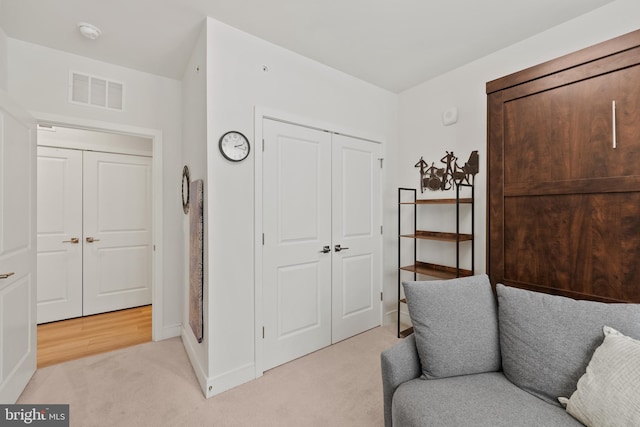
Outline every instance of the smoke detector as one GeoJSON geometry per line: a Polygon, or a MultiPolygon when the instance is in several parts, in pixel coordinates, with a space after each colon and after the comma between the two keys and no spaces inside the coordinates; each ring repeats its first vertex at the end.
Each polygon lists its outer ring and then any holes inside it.
{"type": "Polygon", "coordinates": [[[95,26],[87,23],[82,22],[77,24],[77,26],[81,34],[85,37],[91,40],[96,40],[101,34],[101,30],[95,26]]]}

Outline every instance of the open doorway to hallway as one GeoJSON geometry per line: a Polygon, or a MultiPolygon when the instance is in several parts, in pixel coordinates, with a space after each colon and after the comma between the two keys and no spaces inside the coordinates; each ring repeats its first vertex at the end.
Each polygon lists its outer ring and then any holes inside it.
{"type": "Polygon", "coordinates": [[[40,125],[38,131],[38,206],[37,213],[38,249],[38,294],[37,301],[39,366],[79,357],[151,340],[153,270],[152,209],[153,180],[152,171],[153,141],[149,138],[65,127],[40,125]]]}

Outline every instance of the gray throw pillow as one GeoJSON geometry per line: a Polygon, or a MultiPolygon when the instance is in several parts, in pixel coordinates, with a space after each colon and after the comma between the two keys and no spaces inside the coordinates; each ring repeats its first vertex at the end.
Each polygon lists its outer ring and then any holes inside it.
{"type": "Polygon", "coordinates": [[[496,301],[487,275],[480,275],[448,280],[410,282],[403,283],[411,320],[414,328],[416,344],[422,368],[423,378],[430,379],[496,371],[500,370],[500,352],[496,301]]]}
{"type": "Polygon", "coordinates": [[[609,304],[590,301],[578,300],[519,289],[498,284],[497,287],[502,363],[505,376],[516,385],[550,403],[560,406],[557,400],[558,396],[569,396],[576,390],[577,382],[584,373],[593,353],[603,340],[603,327],[607,325],[634,339],[640,339],[640,304],[609,304]]]}

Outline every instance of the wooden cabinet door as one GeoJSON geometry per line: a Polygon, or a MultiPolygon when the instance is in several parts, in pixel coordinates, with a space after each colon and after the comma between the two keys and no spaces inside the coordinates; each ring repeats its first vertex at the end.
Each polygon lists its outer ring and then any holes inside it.
{"type": "Polygon", "coordinates": [[[638,260],[640,253],[640,216],[637,211],[640,204],[640,192],[626,193],[609,193],[505,197],[504,258],[504,277],[513,282],[557,290],[572,296],[581,297],[595,296],[620,301],[640,301],[640,264],[638,260]]]}
{"type": "Polygon", "coordinates": [[[640,30],[631,34],[488,83],[488,270],[492,283],[499,283],[575,297],[612,301],[640,302],[640,186],[640,38],[640,30]]]}
{"type": "Polygon", "coordinates": [[[504,124],[505,186],[526,183],[546,183],[551,186],[558,181],[610,178],[637,175],[640,162],[640,146],[637,142],[637,128],[640,118],[640,65],[602,75],[510,100],[504,104],[504,124]],[[615,114],[612,104],[615,100],[615,114]],[[616,125],[614,139],[614,120],[616,125]]]}

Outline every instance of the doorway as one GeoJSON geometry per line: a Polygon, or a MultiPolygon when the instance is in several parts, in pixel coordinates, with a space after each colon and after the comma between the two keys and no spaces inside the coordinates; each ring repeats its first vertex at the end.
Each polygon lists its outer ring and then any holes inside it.
{"type": "MultiPolygon", "coordinates": [[[[150,300],[140,301],[134,305],[150,304],[145,308],[145,328],[152,330],[149,334],[151,340],[163,339],[162,318],[162,259],[162,246],[156,243],[162,241],[162,133],[156,130],[66,117],[62,117],[40,114],[37,118],[40,127],[49,130],[49,137],[39,138],[39,145],[56,145],[68,150],[84,150],[90,156],[98,156],[105,160],[104,156],[116,156],[116,160],[121,160],[115,152],[126,156],[130,159],[147,158],[143,163],[148,163],[150,171],[146,176],[145,192],[150,206],[151,225],[148,230],[150,251],[149,268],[144,272],[149,276],[150,286],[147,292],[150,300]],[[51,143],[52,128],[60,130],[64,129],[67,133],[64,143],[51,143]],[[83,146],[77,136],[83,132],[91,132],[95,138],[91,147],[83,146]],[[112,136],[119,136],[115,140],[112,136]]],[[[85,242],[87,237],[93,237],[94,248],[98,240],[102,241],[99,236],[75,236],[78,240],[82,237],[85,242]]],[[[97,311],[106,311],[114,308],[98,307],[97,311]]],[[[113,158],[107,159],[107,163],[114,165],[113,158]]],[[[139,167],[135,166],[129,169],[143,170],[139,167]]],[[[94,316],[85,319],[94,320],[94,316]]]]}
{"type": "Polygon", "coordinates": [[[262,165],[262,220],[263,224],[262,269],[264,328],[263,332],[264,370],[271,368],[380,325],[381,321],[381,245],[380,144],[374,142],[313,128],[265,118],[261,123],[263,144],[262,165]]]}
{"type": "MultiPolygon", "coordinates": [[[[153,307],[152,324],[152,341],[163,340],[167,333],[162,322],[164,313],[163,270],[163,228],[163,208],[164,204],[163,187],[163,176],[164,172],[163,159],[163,134],[160,130],[116,123],[92,120],[75,117],[44,113],[36,113],[36,121],[41,126],[56,126],[73,129],[94,131],[103,134],[115,134],[136,136],[146,138],[152,141],[152,238],[153,247],[152,268],[152,303],[153,307]]],[[[169,336],[173,336],[173,332],[169,331],[169,336]]]]}
{"type": "Polygon", "coordinates": [[[38,324],[151,304],[151,156],[151,141],[133,137],[51,126],[40,128],[38,134],[38,207],[37,220],[38,242],[38,324]],[[129,145],[146,148],[144,155],[122,153],[130,150],[129,145]],[[95,151],[99,148],[118,152],[95,151]],[[110,147],[99,147],[106,142],[110,147]]]}

